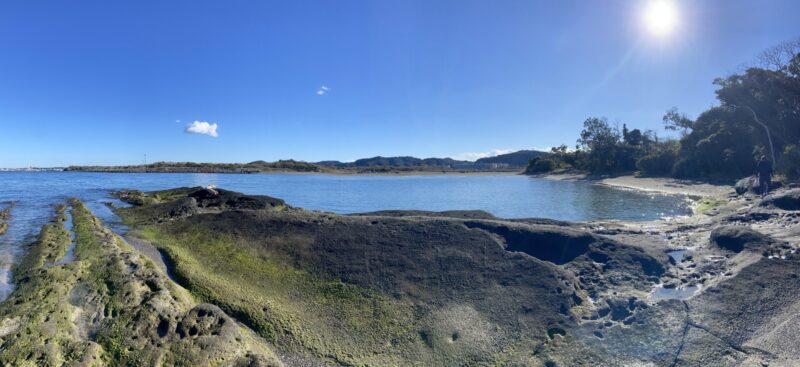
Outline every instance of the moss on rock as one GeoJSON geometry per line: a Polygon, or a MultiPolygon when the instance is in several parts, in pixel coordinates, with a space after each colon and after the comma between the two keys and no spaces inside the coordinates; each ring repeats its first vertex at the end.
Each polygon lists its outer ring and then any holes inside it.
{"type": "Polygon", "coordinates": [[[3,346],[0,361],[3,365],[39,365],[186,366],[281,365],[269,347],[222,312],[210,305],[195,305],[191,297],[171,282],[147,259],[141,256],[101,224],[79,200],[71,200],[71,205],[76,239],[75,260],[62,265],[52,264],[50,260],[59,256],[70,242],[69,232],[63,227],[64,207],[58,207],[56,221],[44,226],[38,239],[14,271],[17,288],[5,303],[0,304],[0,340],[3,346]]]}

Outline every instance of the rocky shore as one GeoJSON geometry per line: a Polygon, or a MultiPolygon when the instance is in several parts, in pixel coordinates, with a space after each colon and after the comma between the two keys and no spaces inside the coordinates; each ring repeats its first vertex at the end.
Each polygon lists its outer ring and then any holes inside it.
{"type": "Polygon", "coordinates": [[[245,195],[220,189],[183,188],[149,193],[122,191],[117,196],[135,206],[116,210],[128,226],[131,245],[109,231],[78,201],[71,201],[55,215],[14,272],[17,289],[0,307],[0,363],[50,365],[187,365],[382,366],[430,365],[465,366],[792,366],[800,357],[800,254],[800,189],[784,188],[764,198],[735,194],[731,188],[709,195],[702,210],[693,216],[646,222],[603,221],[576,223],[539,219],[505,220],[480,211],[387,211],[344,216],[295,208],[274,197],[245,195]]]}

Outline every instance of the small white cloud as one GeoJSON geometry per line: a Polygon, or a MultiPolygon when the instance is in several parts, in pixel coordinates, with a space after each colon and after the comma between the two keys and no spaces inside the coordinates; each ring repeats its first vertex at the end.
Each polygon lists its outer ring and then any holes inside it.
{"type": "Polygon", "coordinates": [[[491,149],[490,151],[484,152],[473,152],[461,153],[452,157],[452,158],[457,160],[474,161],[481,158],[493,157],[499,155],[510,153],[516,151],[512,149],[491,149]]]}
{"type": "Polygon", "coordinates": [[[316,94],[321,96],[324,95],[330,90],[328,86],[322,85],[316,92],[316,94]]]}
{"type": "Polygon", "coordinates": [[[180,123],[181,121],[182,120],[178,119],[174,121],[177,123],[180,123]]]}
{"type": "Polygon", "coordinates": [[[185,131],[186,133],[207,135],[213,137],[218,137],[217,129],[219,124],[215,123],[211,123],[202,121],[194,121],[186,126],[185,131]]]}

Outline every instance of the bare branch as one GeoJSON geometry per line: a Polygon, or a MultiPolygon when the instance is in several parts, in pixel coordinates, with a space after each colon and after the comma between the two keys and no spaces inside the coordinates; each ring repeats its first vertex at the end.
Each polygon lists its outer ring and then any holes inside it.
{"type": "Polygon", "coordinates": [[[800,38],[781,43],[762,52],[759,57],[759,60],[763,67],[773,70],[779,70],[787,66],[791,59],[800,53],[800,38]]]}

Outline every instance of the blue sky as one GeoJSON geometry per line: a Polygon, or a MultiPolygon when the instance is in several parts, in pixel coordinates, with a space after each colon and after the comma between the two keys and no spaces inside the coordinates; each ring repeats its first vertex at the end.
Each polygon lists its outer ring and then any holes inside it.
{"type": "Polygon", "coordinates": [[[145,153],[150,161],[247,162],[260,159],[347,160],[378,155],[474,157],[495,150],[526,149],[574,143],[585,117],[606,116],[612,121],[663,132],[660,116],[673,105],[693,116],[715,103],[712,80],[752,65],[763,49],[800,36],[800,0],[676,0],[679,22],[671,36],[657,37],[648,33],[640,20],[647,0],[479,1],[466,0],[286,1],[56,1],[16,0],[0,2],[0,167],[140,163],[145,153]],[[199,131],[216,124],[216,137],[185,132],[192,121],[208,122],[199,131]]]}

